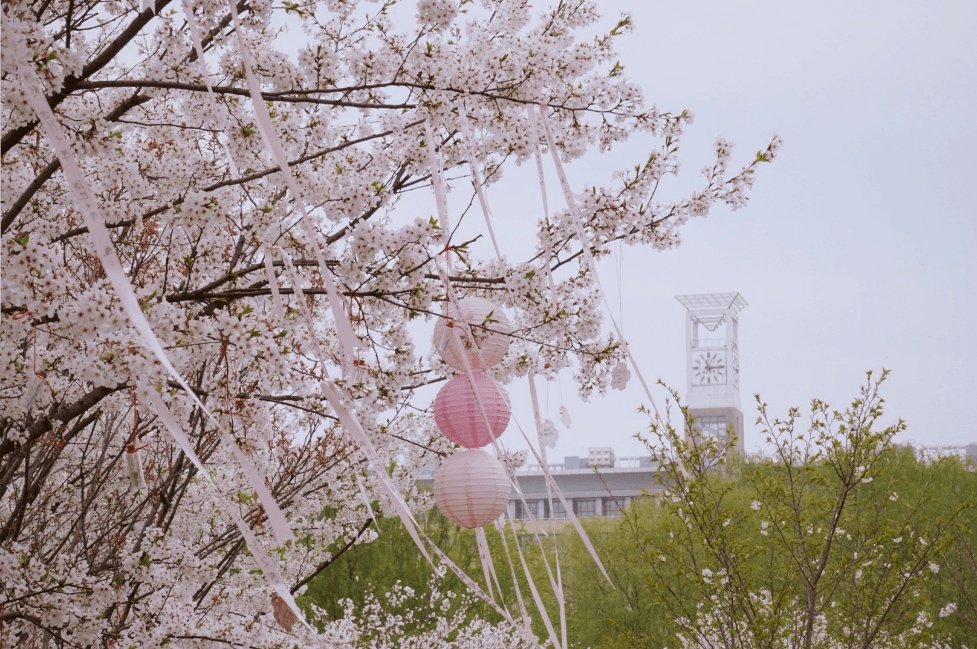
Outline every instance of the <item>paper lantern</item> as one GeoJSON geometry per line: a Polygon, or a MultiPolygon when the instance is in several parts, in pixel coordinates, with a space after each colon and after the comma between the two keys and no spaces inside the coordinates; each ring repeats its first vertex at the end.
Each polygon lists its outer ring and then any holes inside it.
{"type": "Polygon", "coordinates": [[[459,301],[457,305],[451,305],[447,312],[449,318],[457,323],[449,327],[447,318],[439,319],[434,328],[434,346],[446,364],[459,371],[464,371],[464,362],[454,338],[453,332],[457,331],[472,369],[476,371],[483,371],[500,362],[508,350],[512,328],[505,313],[496,305],[484,298],[476,297],[468,297],[459,301]],[[474,347],[461,321],[467,322],[471,326],[478,351],[474,347]]]}
{"type": "Polygon", "coordinates": [[[498,519],[506,509],[510,495],[510,484],[502,462],[481,450],[473,449],[458,452],[446,458],[437,471],[434,482],[435,499],[443,515],[454,523],[467,528],[481,527],[498,519]]]}
{"type": "Polygon", "coordinates": [[[466,448],[479,448],[487,445],[504,432],[509,422],[511,411],[508,396],[504,389],[490,377],[481,373],[473,373],[474,382],[488,421],[488,425],[480,410],[467,375],[457,375],[446,383],[438,393],[434,406],[436,424],[440,430],[449,440],[466,448]]]}

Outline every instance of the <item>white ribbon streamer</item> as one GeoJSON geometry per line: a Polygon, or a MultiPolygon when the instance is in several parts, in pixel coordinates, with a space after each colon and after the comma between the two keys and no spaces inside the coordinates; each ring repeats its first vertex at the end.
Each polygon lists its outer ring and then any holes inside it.
{"type": "Polygon", "coordinates": [[[581,538],[591,556],[610,585],[615,587],[599,558],[593,546],[581,525],[571,506],[566,499],[549,470],[543,463],[542,460],[523,430],[516,421],[517,427],[534,455],[538,463],[543,467],[543,471],[546,481],[550,484],[562,503],[568,518],[574,526],[581,538]]]}
{"type": "Polygon", "coordinates": [[[591,252],[589,242],[578,213],[577,196],[572,192],[556,147],[556,143],[548,117],[546,107],[540,103],[539,110],[547,139],[561,187],[564,193],[568,208],[577,237],[593,274],[606,310],[625,352],[628,357],[651,404],[656,413],[661,418],[656,403],[635,359],[607,300],[607,294],[603,287],[598,271],[596,261],[591,252]]]}
{"type": "Polygon", "coordinates": [[[284,307],[279,288],[278,280],[274,270],[273,254],[271,248],[265,248],[264,263],[267,280],[271,291],[273,308],[276,316],[282,324],[283,327],[286,326],[286,320],[284,307]]]}
{"type": "MultiPolygon", "coordinates": [[[[209,80],[210,72],[207,64],[203,47],[200,28],[192,9],[189,0],[182,0],[182,6],[190,31],[194,47],[203,70],[202,78],[207,89],[206,97],[209,104],[208,122],[215,132],[221,131],[217,127],[215,117],[217,113],[217,96],[209,80]]],[[[232,177],[239,177],[238,170],[225,140],[226,134],[219,132],[217,139],[225,154],[232,177]]]]}
{"type": "Polygon", "coordinates": [[[505,520],[503,520],[502,526],[499,530],[507,560],[510,568],[510,571],[523,624],[528,634],[532,637],[533,633],[531,622],[519,585],[511,558],[511,556],[505,536],[505,520]]]}
{"type": "Polygon", "coordinates": [[[247,82],[258,129],[299,209],[302,219],[302,226],[320,269],[320,275],[326,290],[340,343],[343,370],[345,375],[353,371],[353,352],[360,345],[344,310],[344,304],[338,292],[318,241],[318,235],[315,231],[308,216],[307,209],[295,178],[291,171],[286,154],[272,122],[263,98],[258,81],[254,73],[247,47],[244,41],[242,27],[237,11],[235,0],[229,0],[230,12],[235,28],[242,64],[247,82]]]}
{"type": "MultiPolygon", "coordinates": [[[[168,374],[180,385],[188,396],[207,416],[224,437],[224,432],[219,421],[201,401],[172,364],[142,311],[140,304],[130,284],[104,224],[95,216],[98,212],[97,203],[57,119],[40,90],[42,86],[26,56],[16,60],[22,91],[38,118],[61,163],[63,172],[68,180],[70,190],[95,245],[95,252],[125,312],[140,336],[141,342],[159,361],[168,374]]],[[[231,440],[232,452],[241,465],[266,512],[272,529],[281,545],[295,538],[283,513],[269,493],[263,479],[259,478],[250,462],[231,440]]]]}
{"type": "MultiPolygon", "coordinates": [[[[259,568],[269,585],[286,603],[303,626],[314,634],[318,633],[306,622],[305,617],[292,596],[277,566],[260,544],[250,527],[233,508],[229,505],[211,476],[196,453],[191,443],[157,391],[150,386],[147,391],[153,410],[179,447],[197,469],[217,503],[234,522],[259,568]]],[[[326,646],[319,641],[320,646],[326,646]]]]}
{"type": "Polygon", "coordinates": [[[450,275],[452,265],[449,246],[450,242],[451,230],[446,203],[446,198],[441,175],[441,167],[435,149],[433,132],[429,120],[425,122],[425,130],[427,141],[427,149],[428,161],[431,172],[432,184],[436,200],[436,205],[443,231],[445,263],[450,275]]]}
{"type": "Polygon", "coordinates": [[[327,376],[319,382],[320,389],[339,419],[342,427],[373,467],[376,475],[409,534],[425,558],[434,566],[417,530],[417,523],[396,487],[386,473],[385,466],[368,436],[350,407],[346,405],[342,394],[332,379],[328,377],[328,371],[325,364],[325,357],[319,344],[303,292],[299,283],[291,261],[286,257],[284,261],[286,273],[292,283],[300,313],[303,317],[316,361],[327,376]]]}
{"type": "Polygon", "coordinates": [[[519,557],[532,595],[535,603],[540,613],[546,629],[550,636],[550,640],[556,649],[561,649],[561,647],[550,619],[530,572],[523,553],[521,549],[513,527],[510,527],[518,552],[519,557]]]}
{"type": "MultiPolygon", "coordinates": [[[[532,105],[527,105],[527,113],[530,125],[530,137],[533,144],[533,153],[538,175],[541,193],[544,217],[547,223],[549,214],[545,178],[539,142],[538,127],[533,107],[532,105]]],[[[549,287],[551,296],[551,300],[554,305],[558,304],[557,299],[556,290],[549,261],[550,256],[549,250],[544,247],[543,258],[543,264],[549,287]]]]}
{"type": "Polygon", "coordinates": [[[472,171],[474,187],[485,219],[486,224],[497,258],[502,259],[502,255],[492,226],[492,215],[483,188],[483,183],[479,169],[470,124],[466,112],[467,106],[463,103],[459,112],[461,125],[470,165],[472,171]]]}

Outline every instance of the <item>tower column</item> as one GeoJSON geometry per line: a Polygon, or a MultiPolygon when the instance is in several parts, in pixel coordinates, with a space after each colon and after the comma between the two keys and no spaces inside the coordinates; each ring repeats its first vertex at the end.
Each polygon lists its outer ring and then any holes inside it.
{"type": "Polygon", "coordinates": [[[687,386],[686,401],[690,414],[695,420],[693,434],[717,438],[725,444],[728,427],[732,426],[736,439],[733,449],[741,454],[744,450],[744,429],[740,395],[738,331],[738,313],[748,305],[740,293],[714,293],[707,294],[675,296],[686,309],[687,386]]]}

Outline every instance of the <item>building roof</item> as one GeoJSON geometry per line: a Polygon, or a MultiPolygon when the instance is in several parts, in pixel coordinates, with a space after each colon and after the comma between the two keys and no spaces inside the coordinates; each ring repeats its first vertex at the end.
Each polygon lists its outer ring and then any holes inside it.
{"type": "Polygon", "coordinates": [[[748,305],[744,298],[737,292],[729,292],[727,293],[716,293],[676,296],[677,300],[690,311],[694,311],[702,309],[732,309],[736,314],[748,305]]]}

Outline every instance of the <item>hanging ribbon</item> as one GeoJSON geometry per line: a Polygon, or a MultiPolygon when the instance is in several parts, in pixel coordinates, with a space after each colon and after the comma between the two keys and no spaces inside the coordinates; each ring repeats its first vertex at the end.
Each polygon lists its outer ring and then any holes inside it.
{"type": "MultiPolygon", "coordinates": [[[[541,153],[539,144],[538,127],[533,106],[527,104],[527,113],[530,125],[530,136],[533,143],[533,154],[536,165],[540,187],[543,207],[544,218],[547,225],[549,215],[546,185],[541,153]]],[[[549,249],[544,245],[543,260],[543,265],[551,295],[551,300],[554,305],[558,304],[555,285],[550,266],[549,249]]]]}
{"type": "Polygon", "coordinates": [[[279,170],[300,211],[302,227],[316,259],[334,318],[336,331],[340,341],[341,360],[344,374],[352,373],[354,350],[359,347],[359,342],[346,315],[344,304],[337,290],[318,240],[318,236],[308,216],[307,209],[295,178],[291,171],[285,151],[275,130],[263,98],[258,81],[254,73],[237,10],[235,0],[229,0],[230,12],[233,21],[243,68],[247,82],[258,129],[267,148],[279,170]]]}
{"type": "Polygon", "coordinates": [[[539,104],[539,111],[560,184],[566,200],[569,212],[575,232],[593,274],[606,310],[626,354],[656,414],[661,417],[654,399],[648,386],[641,373],[637,362],[624,336],[607,300],[607,294],[602,285],[598,271],[596,261],[590,249],[589,241],[578,213],[577,197],[571,190],[557,150],[556,143],[548,117],[545,105],[539,104]]]}
{"type": "MultiPolygon", "coordinates": [[[[16,57],[16,64],[21,80],[21,89],[38,118],[62,165],[62,170],[69,182],[69,188],[95,245],[95,252],[126,314],[138,333],[143,344],[156,358],[167,372],[183,389],[186,394],[224,436],[224,431],[219,421],[201,401],[172,364],[149,323],[130,284],[104,224],[94,216],[98,213],[97,203],[57,119],[40,90],[42,86],[29,62],[29,56],[16,57]]],[[[295,538],[282,511],[275,500],[271,498],[264,480],[260,478],[249,461],[232,441],[232,452],[241,465],[266,512],[271,527],[279,543],[283,544],[295,538]]]]}
{"type": "Polygon", "coordinates": [[[505,519],[503,519],[502,525],[499,530],[508,564],[509,564],[511,576],[524,627],[529,635],[532,636],[533,632],[531,623],[531,619],[528,614],[515,571],[508,545],[505,536],[505,519]]]}
{"type": "Polygon", "coordinates": [[[517,548],[519,557],[532,595],[535,603],[540,613],[546,629],[550,636],[550,640],[553,644],[555,649],[561,649],[561,647],[548,614],[533,580],[524,556],[515,533],[514,527],[510,526],[510,529],[517,548]]]}
{"type": "Polygon", "coordinates": [[[189,0],[182,0],[182,6],[189,27],[194,48],[203,70],[202,78],[207,89],[206,98],[209,110],[207,119],[212,129],[218,134],[217,139],[225,154],[232,177],[239,177],[238,170],[228,147],[224,139],[226,135],[217,128],[215,117],[217,112],[217,96],[210,82],[210,72],[206,60],[202,43],[201,31],[189,0]]]}
{"type": "MultiPolygon", "coordinates": [[[[227,503],[218,486],[197,455],[191,443],[157,391],[151,385],[146,391],[153,410],[178,446],[197,469],[199,475],[203,478],[214,500],[234,522],[265,579],[274,592],[284,601],[304,627],[313,634],[317,636],[317,631],[309,625],[290,592],[277,566],[260,544],[250,527],[241,517],[236,510],[227,503]]],[[[324,643],[317,641],[320,647],[326,647],[324,643]]]]}
{"type": "Polygon", "coordinates": [[[516,422],[517,427],[522,435],[537,461],[543,468],[544,477],[548,483],[552,485],[554,493],[556,493],[562,503],[568,518],[574,526],[585,545],[588,551],[609,584],[613,587],[615,587],[604,567],[584,530],[573,510],[556,483],[556,482],[546,466],[542,464],[542,460],[536,452],[521,426],[516,422]]]}
{"type": "Polygon", "coordinates": [[[471,128],[466,112],[467,106],[463,101],[459,114],[470,167],[472,171],[474,187],[485,219],[486,224],[497,258],[501,260],[502,256],[492,225],[492,215],[482,187],[483,183],[478,166],[471,128]]]}
{"type": "Polygon", "coordinates": [[[480,527],[475,529],[476,541],[483,570],[483,575],[486,581],[488,591],[490,596],[494,597],[492,585],[494,580],[495,588],[499,594],[499,599],[504,606],[503,594],[493,563],[484,528],[480,527]]]}
{"type": "Polygon", "coordinates": [[[385,466],[368,436],[350,407],[346,405],[343,395],[332,379],[328,377],[328,371],[324,362],[325,356],[318,342],[313,322],[300,284],[291,261],[285,256],[284,261],[285,270],[293,287],[300,313],[306,326],[308,339],[311,343],[316,362],[327,376],[319,381],[320,389],[339,419],[344,430],[367,460],[373,467],[382,487],[389,497],[394,508],[409,534],[423,555],[434,568],[434,565],[418,533],[416,521],[399,492],[386,473],[385,466]]]}
{"type": "Polygon", "coordinates": [[[282,324],[283,327],[286,326],[286,320],[284,307],[279,288],[278,280],[274,270],[273,252],[270,248],[265,248],[264,255],[264,262],[266,277],[271,291],[273,308],[275,315],[282,324]]]}

